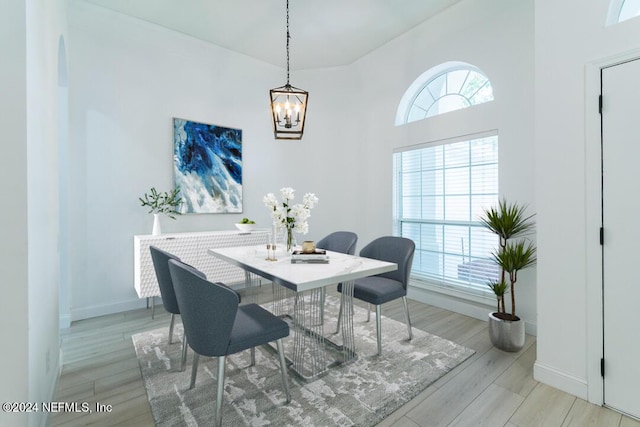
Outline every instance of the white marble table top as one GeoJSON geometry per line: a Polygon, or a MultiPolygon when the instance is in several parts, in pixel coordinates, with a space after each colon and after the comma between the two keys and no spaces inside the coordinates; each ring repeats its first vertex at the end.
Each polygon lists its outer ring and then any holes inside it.
{"type": "Polygon", "coordinates": [[[317,264],[291,263],[291,257],[281,253],[277,254],[278,261],[266,261],[266,248],[262,246],[246,246],[240,247],[208,249],[208,253],[253,273],[298,292],[313,289],[382,273],[397,270],[397,264],[388,262],[328,251],[329,263],[325,264],[317,264]]]}

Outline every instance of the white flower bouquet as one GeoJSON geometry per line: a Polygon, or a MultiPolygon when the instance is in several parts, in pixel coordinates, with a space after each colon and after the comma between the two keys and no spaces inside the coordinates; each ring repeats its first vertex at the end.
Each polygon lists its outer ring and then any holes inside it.
{"type": "Polygon", "coordinates": [[[308,220],[311,209],[317,205],[319,199],[312,193],[306,193],[303,198],[303,202],[299,204],[292,204],[295,193],[295,189],[288,187],[280,189],[281,202],[279,202],[273,193],[268,193],[263,199],[265,206],[271,210],[271,215],[274,225],[279,229],[285,228],[287,231],[287,250],[291,252],[293,244],[293,239],[292,232],[295,232],[304,234],[308,233],[308,220]]]}

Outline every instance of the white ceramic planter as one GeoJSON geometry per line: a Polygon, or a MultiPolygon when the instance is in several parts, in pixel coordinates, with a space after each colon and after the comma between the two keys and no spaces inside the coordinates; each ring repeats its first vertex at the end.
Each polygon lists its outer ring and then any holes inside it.
{"type": "Polygon", "coordinates": [[[520,320],[515,321],[503,320],[495,316],[495,313],[489,313],[489,333],[492,344],[499,349],[510,352],[515,352],[519,351],[524,347],[525,339],[524,321],[520,320]]]}

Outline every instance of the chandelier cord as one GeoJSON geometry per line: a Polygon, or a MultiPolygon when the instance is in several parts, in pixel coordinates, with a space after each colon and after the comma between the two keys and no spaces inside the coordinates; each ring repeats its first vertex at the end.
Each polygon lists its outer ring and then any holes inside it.
{"type": "Polygon", "coordinates": [[[289,0],[286,0],[286,51],[287,73],[287,86],[291,85],[290,84],[290,71],[289,62],[290,58],[289,49],[290,42],[289,19],[289,0]]]}

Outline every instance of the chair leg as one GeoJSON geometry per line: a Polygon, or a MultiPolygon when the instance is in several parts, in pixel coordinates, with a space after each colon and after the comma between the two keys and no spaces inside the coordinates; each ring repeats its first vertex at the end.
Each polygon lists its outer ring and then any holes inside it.
{"type": "Polygon", "coordinates": [[[188,345],[187,342],[187,338],[185,334],[183,334],[182,345],[181,362],[180,371],[184,371],[185,370],[187,354],[188,345]]]}
{"type": "Polygon", "coordinates": [[[367,318],[366,322],[369,322],[370,320],[370,314],[371,310],[370,303],[367,303],[367,318]]]}
{"type": "Polygon", "coordinates": [[[376,354],[380,357],[382,352],[381,341],[381,305],[376,305],[376,318],[377,340],[377,347],[378,353],[376,354]]]}
{"type": "Polygon", "coordinates": [[[405,310],[406,324],[407,324],[409,340],[413,339],[412,338],[412,330],[407,300],[406,296],[404,296],[403,299],[404,306],[405,310]]]}
{"type": "Polygon", "coordinates": [[[168,343],[171,344],[172,344],[172,338],[174,329],[175,321],[175,314],[173,313],[172,312],[170,320],[169,333],[169,339],[168,343]]]}
{"type": "Polygon", "coordinates": [[[222,426],[222,408],[223,394],[225,374],[225,368],[226,356],[219,356],[218,359],[218,373],[217,384],[216,407],[216,427],[222,426]]]}
{"type": "Polygon", "coordinates": [[[342,298],[340,298],[340,302],[339,311],[338,315],[337,322],[336,334],[340,333],[341,321],[343,309],[342,298]]]}
{"type": "Polygon", "coordinates": [[[278,339],[276,342],[280,361],[281,374],[284,386],[286,397],[286,403],[291,403],[291,398],[288,381],[287,371],[282,341],[282,339],[278,339]]]}
{"type": "Polygon", "coordinates": [[[198,366],[199,358],[199,354],[194,351],[193,362],[192,367],[191,380],[189,389],[193,389],[195,386],[196,379],[198,366]]]}
{"type": "Polygon", "coordinates": [[[252,347],[250,350],[250,357],[251,359],[250,364],[251,368],[253,365],[254,367],[256,363],[255,352],[255,347],[252,347]]]}
{"type": "Polygon", "coordinates": [[[323,325],[324,323],[325,300],[325,295],[326,291],[324,287],[321,288],[320,303],[320,325],[323,325]]]}

